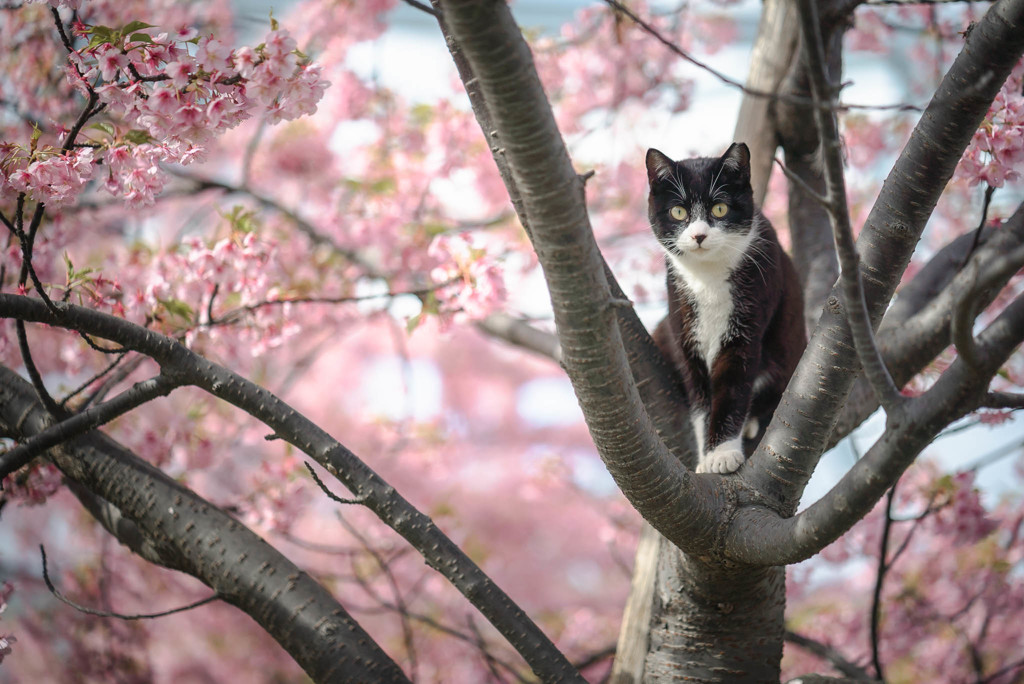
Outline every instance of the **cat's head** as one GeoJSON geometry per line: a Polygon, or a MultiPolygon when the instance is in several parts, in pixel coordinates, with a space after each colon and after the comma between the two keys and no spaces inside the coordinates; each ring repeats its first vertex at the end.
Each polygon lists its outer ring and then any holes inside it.
{"type": "Polygon", "coordinates": [[[674,263],[695,267],[702,265],[722,264],[731,268],[744,253],[751,238],[755,210],[750,182],[750,154],[745,143],[733,143],[721,158],[697,158],[674,161],[656,149],[647,150],[646,163],[650,186],[649,205],[649,219],[657,239],[674,263]]]}

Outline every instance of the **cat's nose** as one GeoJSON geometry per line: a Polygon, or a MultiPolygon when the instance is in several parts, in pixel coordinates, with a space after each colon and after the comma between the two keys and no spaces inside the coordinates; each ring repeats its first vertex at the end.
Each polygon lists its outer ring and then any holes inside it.
{"type": "Polygon", "coordinates": [[[707,236],[706,234],[697,234],[693,236],[693,238],[696,242],[698,246],[700,246],[707,236]]]}

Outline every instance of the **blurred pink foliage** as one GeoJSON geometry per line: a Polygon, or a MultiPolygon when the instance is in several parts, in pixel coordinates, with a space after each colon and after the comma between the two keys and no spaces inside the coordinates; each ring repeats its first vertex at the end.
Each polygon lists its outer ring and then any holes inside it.
{"type": "MultiPolygon", "coordinates": [[[[239,45],[227,2],[61,0],[4,10],[0,30],[0,89],[7,110],[0,113],[0,211],[11,216],[18,201],[46,204],[47,216],[35,245],[33,264],[48,293],[156,329],[273,390],[335,435],[433,519],[577,661],[614,644],[628,585],[639,517],[609,485],[558,366],[487,339],[471,324],[493,313],[530,307],[537,266],[465,97],[457,89],[428,103],[411,101],[353,67],[352,48],[381,37],[396,1],[305,0],[269,27],[254,45],[239,45]],[[78,9],[70,58],[55,33],[50,6],[66,20],[78,9]],[[91,92],[104,109],[68,140],[91,92]]],[[[245,521],[331,589],[390,653],[424,682],[478,682],[490,675],[475,638],[509,663],[516,658],[460,595],[365,510],[339,506],[322,495],[293,449],[265,439],[265,426],[185,388],[123,417],[106,429],[126,446],[245,521]],[[466,643],[429,627],[430,620],[473,637],[466,643]],[[412,646],[402,641],[403,620],[417,628],[412,646]]],[[[203,595],[197,581],[149,566],[115,544],[64,490],[53,466],[36,464],[5,480],[5,523],[18,547],[3,550],[19,595],[0,632],[0,660],[14,678],[108,682],[297,680],[298,668],[252,621],[224,604],[148,622],[99,621],[54,601],[38,580],[36,545],[47,543],[62,590],[80,601],[125,612],[158,610],[203,595]]],[[[908,544],[886,579],[883,649],[896,683],[971,671],[963,635],[983,638],[989,672],[1024,648],[1011,620],[1021,608],[1019,499],[984,508],[969,473],[948,476],[921,465],[899,486],[897,511],[926,516],[895,524],[890,549],[908,544]]],[[[691,70],[622,17],[597,4],[582,11],[556,35],[533,41],[540,73],[571,146],[607,134],[609,120],[653,111],[663,120],[699,104],[691,70]]],[[[877,509],[818,561],[842,569],[842,579],[811,579],[816,570],[794,569],[789,612],[793,626],[865,664],[868,604],[884,510],[877,509]]],[[[642,148],[622,158],[576,158],[597,173],[587,186],[594,228],[610,261],[639,297],[660,304],[662,259],[649,248],[642,148]]],[[[975,183],[1014,183],[1022,160],[1019,67],[970,146],[933,231],[937,245],[974,226],[962,220],[975,183]]],[[[845,116],[854,218],[869,208],[878,170],[907,140],[909,117],[845,116]]],[[[61,393],[101,389],[94,375],[110,362],[76,336],[32,328],[32,347],[61,393]]],[[[679,17],[654,16],[653,24],[684,48],[712,54],[740,36],[722,0],[679,17]]],[[[885,52],[891,44],[887,9],[859,12],[850,47],[885,52]]],[[[6,291],[13,291],[23,255],[15,239],[1,245],[6,291]]],[[[23,366],[10,321],[0,321],[0,364],[23,366]]],[[[765,209],[780,228],[785,226],[784,184],[776,173],[765,209]]],[[[823,667],[793,650],[786,665],[793,674],[823,667]]],[[[117,387],[153,373],[154,364],[142,361],[117,387]]],[[[1017,360],[1006,369],[1008,387],[1019,386],[1024,375],[1017,360]]],[[[584,673],[598,682],[609,670],[606,658],[584,673]]],[[[905,21],[922,21],[920,13],[898,10],[905,21]]],[[[652,8],[635,1],[630,8],[648,17],[652,8]]],[[[3,584],[0,613],[12,590],[3,584]]]]}

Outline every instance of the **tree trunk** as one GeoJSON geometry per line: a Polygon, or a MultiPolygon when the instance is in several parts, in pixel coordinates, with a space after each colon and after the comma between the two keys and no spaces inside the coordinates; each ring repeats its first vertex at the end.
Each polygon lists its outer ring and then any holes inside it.
{"type": "Polygon", "coordinates": [[[718,559],[698,559],[682,553],[666,543],[666,552],[661,555],[654,595],[650,640],[643,682],[761,682],[773,684],[779,682],[784,628],[785,586],[785,569],[780,567],[723,567],[718,559]]]}
{"type": "MultiPolygon", "coordinates": [[[[712,564],[689,559],[645,523],[636,557],[634,573],[611,679],[612,684],[683,681],[779,682],[784,627],[785,575],[783,567],[723,573],[712,564]]],[[[817,132],[810,107],[779,107],[768,98],[744,94],[733,138],[747,143],[751,150],[752,183],[757,204],[763,203],[777,147],[783,143],[789,164],[798,159],[798,174],[815,187],[823,184],[819,167],[814,161],[817,132]],[[803,118],[806,136],[797,142],[810,141],[811,151],[805,145],[796,151],[792,131],[802,129],[796,119],[803,118]]],[[[746,87],[755,92],[794,92],[802,80],[799,75],[799,28],[796,6],[789,0],[765,0],[752,53],[746,87]]],[[[790,195],[791,222],[803,221],[804,230],[794,237],[808,253],[798,260],[802,282],[816,299],[807,302],[808,320],[817,318],[823,298],[817,283],[833,284],[837,271],[827,216],[819,206],[808,207],[807,197],[790,195]],[[806,238],[814,231],[826,235],[825,253],[821,255],[820,240],[806,238]]],[[[836,39],[829,43],[834,78],[838,79],[840,43],[836,39]]],[[[807,96],[806,84],[799,94],[807,96]]]]}

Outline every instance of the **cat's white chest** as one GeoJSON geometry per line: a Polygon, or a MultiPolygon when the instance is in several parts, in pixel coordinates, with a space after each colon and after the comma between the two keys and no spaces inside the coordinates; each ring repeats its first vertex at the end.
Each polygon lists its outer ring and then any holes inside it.
{"type": "Polygon", "coordinates": [[[683,296],[689,296],[695,307],[695,319],[691,333],[698,349],[709,371],[729,330],[734,307],[734,303],[728,278],[731,272],[730,268],[691,268],[682,263],[680,259],[673,257],[672,261],[677,275],[686,283],[687,291],[683,296]]]}

